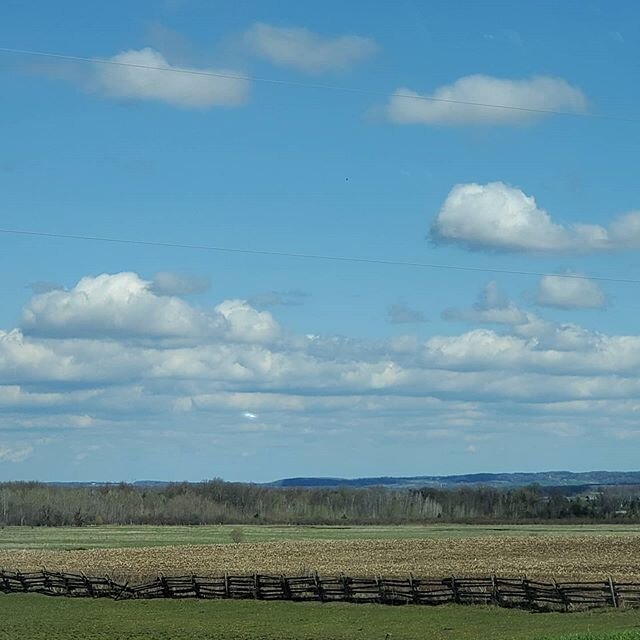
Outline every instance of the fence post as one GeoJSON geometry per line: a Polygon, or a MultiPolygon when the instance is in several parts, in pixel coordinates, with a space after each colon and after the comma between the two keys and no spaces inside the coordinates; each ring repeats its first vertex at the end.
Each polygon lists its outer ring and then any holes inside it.
{"type": "Polygon", "coordinates": [[[71,595],[68,578],[66,574],[63,572],[59,572],[59,574],[63,581],[65,590],[66,592],[66,596],[69,597],[71,595]]]}
{"type": "Polygon", "coordinates": [[[615,584],[611,576],[608,577],[608,582],[610,590],[612,603],[615,609],[619,607],[619,600],[618,595],[616,591],[615,584]]]}
{"type": "Polygon", "coordinates": [[[498,588],[495,574],[491,574],[491,600],[493,604],[498,605],[500,601],[498,588]]]}
{"type": "Polygon", "coordinates": [[[200,586],[195,575],[195,574],[192,573],[191,580],[192,578],[192,585],[195,595],[196,598],[199,599],[201,598],[200,586]]]}
{"type": "Polygon", "coordinates": [[[260,576],[258,573],[254,573],[254,595],[255,599],[261,599],[261,593],[260,576]]]}
{"type": "Polygon", "coordinates": [[[230,598],[230,594],[229,577],[227,572],[225,570],[224,577],[224,597],[226,598],[230,598]]]}
{"type": "Polygon", "coordinates": [[[417,604],[419,603],[418,594],[415,583],[413,573],[409,573],[409,583],[411,595],[411,597],[413,604],[417,604]]]}
{"type": "Polygon", "coordinates": [[[94,591],[93,589],[93,585],[90,579],[86,576],[84,572],[81,572],[81,573],[85,587],[90,597],[95,597],[94,591]]]}
{"type": "Polygon", "coordinates": [[[291,600],[292,598],[291,591],[289,587],[289,584],[286,577],[282,573],[281,578],[281,586],[284,600],[291,600]]]}
{"type": "Polygon", "coordinates": [[[25,593],[26,592],[28,591],[28,587],[26,583],[26,581],[24,577],[19,570],[16,572],[16,576],[21,583],[22,589],[25,593]]]}
{"type": "Polygon", "coordinates": [[[341,574],[340,577],[343,589],[343,601],[351,601],[351,591],[349,583],[349,579],[343,574],[341,574]]]}
{"type": "Polygon", "coordinates": [[[457,586],[456,581],[455,575],[452,574],[450,579],[451,583],[451,587],[454,600],[455,604],[460,604],[461,601],[459,591],[457,586]]]}
{"type": "Polygon", "coordinates": [[[128,589],[128,581],[127,581],[121,586],[120,590],[114,599],[117,601],[118,600],[124,599],[124,594],[127,593],[128,589]]]}
{"type": "Polygon", "coordinates": [[[160,580],[164,597],[167,598],[171,598],[172,594],[167,581],[164,575],[160,574],[159,580],[160,580]]]}
{"type": "Polygon", "coordinates": [[[0,569],[0,576],[2,580],[3,586],[4,584],[4,589],[3,589],[6,593],[10,593],[11,591],[8,579],[4,570],[5,569],[0,569]]]}
{"type": "Polygon", "coordinates": [[[321,602],[325,601],[324,589],[323,588],[317,572],[316,570],[313,575],[314,581],[315,586],[318,597],[321,602]]]}
{"type": "Polygon", "coordinates": [[[385,603],[386,601],[386,595],[384,589],[384,587],[381,580],[381,576],[376,575],[375,578],[377,588],[378,592],[378,596],[380,603],[385,603]]]}
{"type": "Polygon", "coordinates": [[[535,608],[535,599],[533,596],[526,573],[523,577],[523,587],[527,601],[527,606],[531,609],[535,608]]]}
{"type": "Polygon", "coordinates": [[[553,577],[553,582],[555,590],[559,598],[560,602],[563,606],[565,611],[568,611],[568,602],[566,596],[562,591],[557,583],[556,579],[554,578],[553,577]]]}

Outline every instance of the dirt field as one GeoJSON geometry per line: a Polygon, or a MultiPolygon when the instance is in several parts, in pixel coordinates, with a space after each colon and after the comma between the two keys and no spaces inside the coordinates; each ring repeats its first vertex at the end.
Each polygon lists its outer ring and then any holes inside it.
{"type": "Polygon", "coordinates": [[[233,542],[232,531],[241,530],[243,542],[251,543],[296,541],[345,540],[417,540],[437,538],[462,538],[475,537],[556,535],[566,537],[577,535],[584,536],[614,535],[619,536],[640,536],[640,525],[618,524],[506,524],[474,525],[448,523],[444,524],[400,525],[361,525],[347,526],[315,525],[225,525],[158,526],[154,525],[108,525],[77,527],[45,527],[13,526],[0,528],[0,551],[15,549],[53,549],[61,550],[107,548],[229,544],[233,542]]]}
{"type": "Polygon", "coordinates": [[[13,569],[83,570],[87,573],[111,573],[115,576],[140,577],[158,573],[193,573],[250,572],[289,574],[314,570],[326,574],[376,575],[400,575],[412,572],[416,575],[428,576],[497,574],[562,579],[603,579],[610,575],[620,581],[640,580],[640,538],[636,536],[593,535],[537,535],[533,536],[495,536],[462,538],[309,541],[290,541],[255,543],[169,546],[112,549],[62,550],[17,549],[0,551],[0,566],[13,569]]]}

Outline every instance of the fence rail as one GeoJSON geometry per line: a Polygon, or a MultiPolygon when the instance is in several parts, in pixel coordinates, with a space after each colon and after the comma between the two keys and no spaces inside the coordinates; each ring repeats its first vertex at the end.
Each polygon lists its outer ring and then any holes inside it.
{"type": "Polygon", "coordinates": [[[610,578],[600,582],[543,582],[526,578],[488,577],[468,577],[422,578],[411,575],[405,578],[375,576],[371,577],[321,576],[316,573],[300,576],[268,575],[263,574],[202,576],[197,575],[167,576],[161,575],[145,583],[133,584],[114,581],[109,576],[99,577],[82,574],[42,571],[26,573],[0,570],[0,593],[37,593],[51,596],[109,598],[116,600],[166,598],[243,599],[306,601],[430,605],[453,603],[464,604],[492,604],[505,607],[566,610],[596,607],[640,607],[640,583],[616,582],[610,578]]]}

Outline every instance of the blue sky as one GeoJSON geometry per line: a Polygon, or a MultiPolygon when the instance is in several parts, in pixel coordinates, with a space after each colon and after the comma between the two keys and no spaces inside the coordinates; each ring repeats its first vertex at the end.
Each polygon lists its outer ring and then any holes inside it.
{"type": "Polygon", "coordinates": [[[294,475],[402,475],[552,469],[634,469],[640,442],[638,284],[500,273],[518,271],[640,280],[640,196],[635,158],[639,136],[637,65],[640,8],[629,2],[399,2],[387,8],[377,3],[209,2],[171,0],[141,3],[5,2],[0,30],[0,47],[108,60],[106,64],[0,52],[2,143],[0,158],[1,228],[476,267],[499,273],[348,263],[0,234],[0,479],[86,480],[223,478],[259,481],[294,475]],[[517,107],[510,110],[473,105],[469,102],[517,107]]]}

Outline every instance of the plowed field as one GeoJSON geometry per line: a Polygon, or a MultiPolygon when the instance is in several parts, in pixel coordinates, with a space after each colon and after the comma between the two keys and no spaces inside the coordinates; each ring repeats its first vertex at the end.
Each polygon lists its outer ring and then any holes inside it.
{"type": "Polygon", "coordinates": [[[361,540],[285,541],[277,542],[141,547],[137,548],[70,550],[17,549],[0,551],[0,567],[24,570],[46,568],[50,570],[79,570],[92,574],[110,572],[115,576],[140,577],[159,573],[219,573],[223,572],[291,574],[313,570],[326,574],[370,575],[374,574],[401,575],[411,572],[420,576],[473,575],[497,574],[561,579],[600,580],[610,575],[620,581],[640,580],[640,537],[609,535],[557,535],[491,536],[460,538],[361,540]]]}

